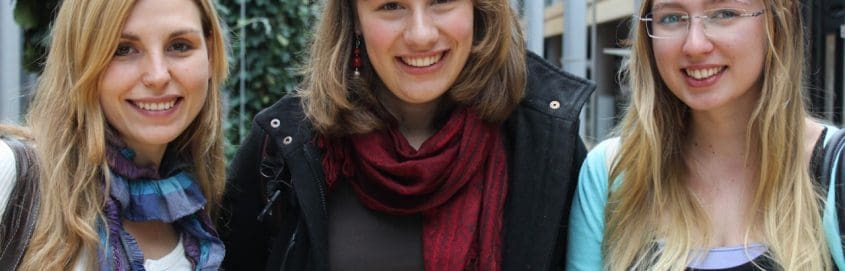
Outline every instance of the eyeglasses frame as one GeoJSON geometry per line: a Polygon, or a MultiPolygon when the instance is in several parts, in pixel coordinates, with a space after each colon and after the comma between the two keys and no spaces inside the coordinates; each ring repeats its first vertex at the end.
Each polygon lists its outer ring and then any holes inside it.
{"type": "MultiPolygon", "coordinates": [[[[685,12],[689,21],[686,31],[688,36],[689,31],[692,26],[693,19],[697,18],[701,20],[706,20],[711,18],[711,16],[703,15],[690,15],[689,12],[685,12]]],[[[737,14],[738,17],[744,18],[757,17],[765,13],[766,9],[764,8],[757,11],[737,14]]],[[[651,17],[653,12],[649,12],[645,17],[636,16],[638,15],[633,16],[641,22],[645,22],[647,24],[651,24],[655,19],[651,17]]],[[[676,37],[662,37],[656,36],[651,34],[649,30],[651,27],[648,25],[646,25],[646,33],[650,38],[655,39],[671,39],[680,38],[684,35],[680,35],[676,37]]]]}

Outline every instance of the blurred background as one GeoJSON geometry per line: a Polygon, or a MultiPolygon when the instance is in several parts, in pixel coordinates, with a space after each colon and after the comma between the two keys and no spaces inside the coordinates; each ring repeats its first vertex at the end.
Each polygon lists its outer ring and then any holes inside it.
{"type": "MultiPolygon", "coordinates": [[[[543,56],[552,63],[571,73],[593,80],[598,88],[581,114],[582,138],[590,145],[608,137],[627,101],[629,89],[618,81],[617,73],[624,58],[628,56],[627,39],[632,17],[641,0],[511,0],[512,7],[518,10],[524,25],[529,49],[543,56]]],[[[230,29],[230,49],[231,76],[224,88],[227,113],[225,125],[229,157],[249,130],[252,117],[262,108],[268,106],[286,93],[294,90],[299,80],[297,70],[304,55],[309,34],[315,22],[319,1],[305,0],[217,0],[218,10],[230,29]]],[[[0,3],[0,123],[19,123],[23,120],[34,84],[41,70],[49,38],[49,27],[59,0],[19,0],[0,3]]],[[[845,0],[801,0],[807,30],[809,83],[808,93],[810,110],[816,117],[836,125],[842,125],[845,111],[845,67],[845,0]]]]}

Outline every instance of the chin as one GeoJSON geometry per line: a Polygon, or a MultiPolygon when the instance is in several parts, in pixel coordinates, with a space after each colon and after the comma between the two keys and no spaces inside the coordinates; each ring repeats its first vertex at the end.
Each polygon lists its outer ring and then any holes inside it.
{"type": "Polygon", "coordinates": [[[174,133],[163,132],[165,131],[157,133],[149,133],[136,137],[136,141],[142,143],[146,145],[166,145],[176,140],[181,133],[174,133]]]}

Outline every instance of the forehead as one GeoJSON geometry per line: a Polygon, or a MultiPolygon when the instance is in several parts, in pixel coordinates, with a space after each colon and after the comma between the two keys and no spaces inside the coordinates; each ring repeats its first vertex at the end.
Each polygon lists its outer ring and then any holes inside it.
{"type": "Polygon", "coordinates": [[[677,8],[688,7],[697,4],[707,6],[711,6],[725,4],[732,4],[737,5],[748,6],[752,5],[752,0],[655,0],[652,4],[651,9],[655,10],[663,8],[677,8]]]}

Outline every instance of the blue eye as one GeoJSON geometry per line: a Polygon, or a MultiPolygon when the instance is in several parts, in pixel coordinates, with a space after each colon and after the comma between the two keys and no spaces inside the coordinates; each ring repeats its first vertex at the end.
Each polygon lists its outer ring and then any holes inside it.
{"type": "Polygon", "coordinates": [[[681,13],[668,13],[666,14],[661,14],[656,18],[656,22],[660,24],[670,25],[675,24],[686,22],[688,19],[688,15],[681,13]]]}
{"type": "Polygon", "coordinates": [[[743,12],[733,9],[718,9],[710,12],[709,11],[708,17],[714,19],[726,20],[735,18],[740,17],[743,12]]]}

